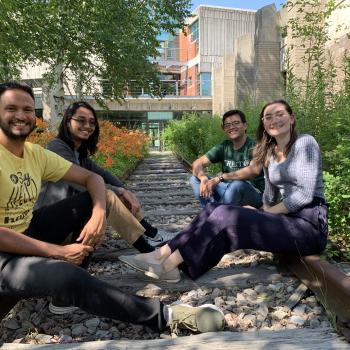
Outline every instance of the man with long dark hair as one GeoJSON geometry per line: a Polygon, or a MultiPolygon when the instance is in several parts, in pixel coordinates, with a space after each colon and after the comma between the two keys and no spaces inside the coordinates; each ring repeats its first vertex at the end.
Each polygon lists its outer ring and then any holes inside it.
{"type": "MultiPolygon", "coordinates": [[[[123,183],[113,174],[97,165],[90,157],[97,151],[97,147],[100,129],[95,110],[91,105],[84,101],[79,101],[71,104],[66,110],[60,124],[57,137],[48,143],[47,148],[73,163],[93,172],[101,176],[107,187],[107,202],[108,222],[120,235],[141,252],[149,252],[154,250],[155,246],[166,242],[158,232],[157,228],[153,226],[147,221],[143,212],[139,201],[133,193],[125,187],[123,183]]],[[[37,204],[37,207],[51,204],[75,194],[86,190],[80,186],[63,181],[59,181],[55,183],[51,182],[44,182],[42,188],[37,204]]]]}

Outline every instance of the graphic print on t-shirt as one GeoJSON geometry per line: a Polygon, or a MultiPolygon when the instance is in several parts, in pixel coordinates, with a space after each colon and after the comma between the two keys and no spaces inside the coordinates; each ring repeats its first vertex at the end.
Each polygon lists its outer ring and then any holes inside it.
{"type": "Polygon", "coordinates": [[[14,174],[9,174],[10,181],[13,185],[11,193],[5,209],[4,224],[16,223],[17,221],[22,220],[30,213],[30,210],[25,210],[19,215],[9,215],[14,213],[18,208],[27,203],[36,199],[38,194],[38,189],[36,184],[32,177],[27,173],[18,172],[14,174]]]}
{"type": "Polygon", "coordinates": [[[233,172],[238,170],[249,165],[250,164],[250,160],[249,159],[235,160],[226,160],[225,158],[224,163],[224,164],[227,168],[231,169],[227,172],[233,172]]]}

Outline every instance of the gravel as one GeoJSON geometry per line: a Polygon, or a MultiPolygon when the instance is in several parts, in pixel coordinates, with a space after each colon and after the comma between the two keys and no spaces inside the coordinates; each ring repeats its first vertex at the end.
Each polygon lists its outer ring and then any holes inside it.
{"type": "MultiPolygon", "coordinates": [[[[326,312],[313,295],[308,295],[300,301],[296,307],[291,310],[284,306],[286,301],[296,289],[300,282],[293,277],[287,276],[282,278],[274,283],[262,282],[244,289],[234,286],[230,288],[209,288],[205,286],[182,293],[166,291],[160,288],[155,294],[167,304],[179,300],[194,306],[212,303],[222,308],[227,323],[225,331],[246,331],[290,329],[304,327],[314,328],[329,327],[326,312]]],[[[88,314],[80,309],[69,315],[53,315],[48,310],[49,299],[32,299],[20,301],[0,324],[0,343],[8,342],[39,344],[81,342],[96,340],[121,339],[165,339],[174,336],[167,331],[162,334],[155,332],[147,327],[129,324],[88,314]]],[[[226,255],[219,264],[218,268],[224,268],[232,264],[240,264],[246,266],[254,266],[261,263],[265,264],[273,258],[265,252],[238,251],[228,257],[226,255]]],[[[129,268],[119,262],[111,262],[106,261],[94,263],[90,268],[90,272],[96,275],[116,272],[124,274],[131,272],[129,268]]],[[[114,242],[113,247],[126,245],[126,243],[110,239],[108,245],[114,242]]],[[[182,329],[177,336],[184,336],[191,333],[182,329]]]]}
{"type": "MultiPolygon", "coordinates": [[[[292,310],[285,306],[286,302],[301,283],[295,277],[285,276],[276,279],[273,283],[267,281],[251,285],[247,288],[240,288],[236,286],[229,288],[210,288],[203,286],[183,293],[167,291],[161,288],[153,289],[152,293],[166,303],[171,303],[179,300],[194,306],[212,303],[222,308],[227,324],[225,330],[237,332],[244,331],[271,330],[291,329],[303,327],[316,328],[329,327],[329,322],[325,311],[312,294],[307,294],[292,310]]],[[[172,337],[190,335],[189,331],[182,330],[176,335],[170,334],[168,330],[160,334],[147,327],[117,321],[88,314],[80,309],[69,315],[53,315],[48,311],[49,298],[21,300],[0,323],[0,345],[5,342],[36,344],[65,343],[113,339],[167,339],[172,337]]],[[[262,264],[271,270],[272,255],[268,253],[249,250],[241,250],[224,257],[218,265],[220,269],[237,264],[252,267],[262,264]]],[[[118,261],[100,261],[94,261],[89,268],[90,273],[97,276],[102,274],[106,276],[118,273],[122,275],[130,273],[130,268],[118,261]]],[[[191,221],[194,215],[168,215],[151,217],[152,223],[156,226],[177,231],[191,221]]],[[[107,249],[129,248],[125,241],[119,240],[116,234],[109,230],[102,248],[107,249]]],[[[182,209],[186,207],[193,209],[193,204],[177,206],[174,198],[174,209],[182,209]]],[[[179,186],[172,177],[171,182],[175,188],[179,186]]],[[[146,192],[146,185],[139,186],[142,190],[146,192]]],[[[162,197],[166,196],[166,191],[162,191],[162,197]]],[[[171,208],[167,205],[166,210],[171,212],[171,208]]],[[[147,206],[148,210],[156,207],[147,206]]],[[[189,203],[194,199],[189,197],[189,203]]],[[[175,192],[173,188],[168,190],[175,192]]]]}

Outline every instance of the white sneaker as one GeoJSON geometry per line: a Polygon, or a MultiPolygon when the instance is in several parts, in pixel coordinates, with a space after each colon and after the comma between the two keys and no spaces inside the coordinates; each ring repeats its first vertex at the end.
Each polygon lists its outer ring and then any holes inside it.
{"type": "Polygon", "coordinates": [[[57,315],[61,315],[71,313],[79,309],[78,307],[70,305],[71,306],[59,306],[54,304],[56,304],[56,300],[54,299],[49,303],[49,307],[48,307],[50,312],[57,315]]]}
{"type": "Polygon", "coordinates": [[[176,268],[168,272],[163,272],[160,264],[154,264],[150,263],[140,260],[136,259],[134,255],[129,255],[127,256],[123,255],[118,257],[119,260],[136,269],[143,272],[147,276],[152,278],[170,283],[176,283],[180,281],[181,277],[178,268],[176,268]]]}

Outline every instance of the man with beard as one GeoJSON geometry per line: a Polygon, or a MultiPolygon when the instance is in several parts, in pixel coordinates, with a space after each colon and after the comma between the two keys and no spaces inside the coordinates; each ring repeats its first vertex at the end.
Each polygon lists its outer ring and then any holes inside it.
{"type": "Polygon", "coordinates": [[[183,305],[165,306],[159,300],[124,294],[115,287],[92,276],[84,269],[80,267],[86,258],[103,239],[106,225],[106,193],[103,179],[98,175],[71,163],[57,155],[39,146],[25,141],[35,126],[34,94],[29,86],[16,82],[0,84],[0,287],[0,305],[9,307],[21,298],[44,297],[61,297],[67,304],[80,308],[89,313],[118,320],[146,325],[161,332],[166,326],[184,328],[202,332],[222,330],[224,323],[222,311],[213,305],[194,307],[183,305]],[[61,179],[78,184],[87,188],[88,192],[83,192],[51,205],[33,211],[34,204],[37,199],[42,180],[57,181],[61,179]],[[75,242],[70,244],[60,245],[71,233],[75,242]]]}
{"type": "Polygon", "coordinates": [[[195,160],[192,166],[193,174],[190,181],[195,195],[203,207],[208,203],[218,202],[217,203],[252,206],[259,209],[262,205],[262,193],[264,189],[264,181],[262,173],[258,176],[250,180],[245,180],[252,176],[251,172],[244,173],[240,172],[238,177],[235,172],[250,165],[253,156],[252,152],[256,142],[245,135],[247,128],[246,118],[243,112],[239,110],[230,110],[223,115],[222,128],[227,135],[228,139],[210,149],[206,154],[195,160]],[[215,177],[211,178],[204,172],[204,167],[214,163],[221,163],[222,172],[215,177]]]}

